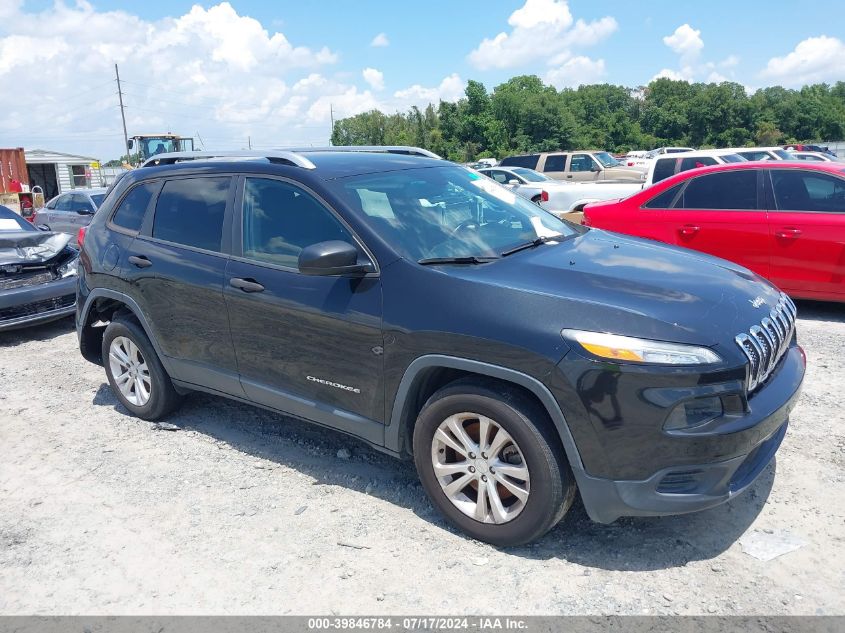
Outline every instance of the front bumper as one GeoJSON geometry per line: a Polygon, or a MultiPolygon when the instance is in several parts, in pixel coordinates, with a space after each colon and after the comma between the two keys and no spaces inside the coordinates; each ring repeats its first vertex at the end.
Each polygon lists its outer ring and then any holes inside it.
{"type": "Polygon", "coordinates": [[[645,476],[633,478],[594,475],[586,468],[575,474],[586,511],[595,522],[608,523],[622,516],[651,516],[686,513],[706,509],[725,502],[744,491],[770,463],[786,433],[789,416],[799,397],[805,366],[803,351],[794,344],[784,356],[777,369],[765,384],[749,397],[747,412],[741,416],[725,416],[704,433],[671,436],[659,431],[660,438],[640,433],[640,446],[632,446],[625,456],[632,460],[637,452],[643,458],[634,463],[615,463],[618,472],[645,471],[645,476]],[[650,453],[656,443],[660,446],[660,456],[650,453]]]}
{"type": "Polygon", "coordinates": [[[0,292],[0,331],[29,326],[65,317],[74,313],[76,308],[76,292],[77,278],[73,276],[33,286],[28,286],[0,292]]]}

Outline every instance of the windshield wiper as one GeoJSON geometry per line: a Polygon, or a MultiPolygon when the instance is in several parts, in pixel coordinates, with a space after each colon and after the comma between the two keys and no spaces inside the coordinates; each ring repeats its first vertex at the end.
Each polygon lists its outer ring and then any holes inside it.
{"type": "Polygon", "coordinates": [[[417,263],[423,265],[450,264],[477,264],[488,263],[499,258],[495,256],[489,257],[464,256],[462,257],[441,257],[420,259],[417,263]]]}
{"type": "Polygon", "coordinates": [[[503,257],[508,256],[517,252],[542,245],[550,241],[555,241],[566,236],[562,234],[556,234],[549,236],[540,236],[531,241],[518,245],[502,253],[503,257]]]}

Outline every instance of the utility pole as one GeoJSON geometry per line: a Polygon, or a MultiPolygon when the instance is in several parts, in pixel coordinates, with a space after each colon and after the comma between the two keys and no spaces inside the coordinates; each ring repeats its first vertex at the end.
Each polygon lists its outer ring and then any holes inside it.
{"type": "Polygon", "coordinates": [[[118,67],[115,63],[115,69],[119,100],[123,128],[124,142],[127,154],[127,163],[130,163],[131,159],[131,154],[128,141],[128,137],[126,125],[124,107],[121,88],[118,67]]]}
{"type": "Polygon", "coordinates": [[[332,139],[334,128],[333,110],[333,106],[330,102],[330,114],[331,126],[329,142],[330,146],[332,143],[332,139]]]}
{"type": "Polygon", "coordinates": [[[252,148],[251,143],[251,136],[248,136],[248,147],[251,151],[252,148]]]}

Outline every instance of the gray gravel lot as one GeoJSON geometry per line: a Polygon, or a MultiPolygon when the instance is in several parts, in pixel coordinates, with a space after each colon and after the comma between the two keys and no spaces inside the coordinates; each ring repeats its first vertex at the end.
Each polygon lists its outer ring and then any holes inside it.
{"type": "Polygon", "coordinates": [[[841,402],[845,381],[845,305],[801,303],[798,335],[810,360],[804,391],[777,459],[746,494],[716,509],[680,517],[621,520],[609,527],[591,523],[578,503],[553,532],[534,545],[504,551],[467,539],[444,524],[427,501],[411,464],[392,460],[347,437],[261,410],[206,395],[193,395],[170,421],[175,431],[127,416],[109,390],[102,370],[79,357],[71,320],[0,335],[0,614],[493,614],[845,614],[845,416],[841,402]],[[765,545],[785,538],[799,548],[766,562],[744,551],[752,540],[765,545]]]}

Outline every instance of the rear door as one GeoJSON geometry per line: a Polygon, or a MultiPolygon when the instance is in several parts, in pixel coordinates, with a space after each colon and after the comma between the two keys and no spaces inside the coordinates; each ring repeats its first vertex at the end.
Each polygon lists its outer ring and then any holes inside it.
{"type": "Polygon", "coordinates": [[[771,169],[770,173],[773,198],[772,210],[770,214],[772,254],[772,281],[787,292],[809,298],[845,300],[845,179],[820,171],[789,169],[771,169]]]}
{"type": "Polygon", "coordinates": [[[237,375],[237,368],[223,293],[224,276],[231,239],[230,227],[234,178],[228,175],[170,177],[161,184],[151,213],[147,213],[141,230],[129,248],[127,270],[142,308],[174,378],[234,395],[242,395],[237,375]]]}
{"type": "Polygon", "coordinates": [[[349,227],[319,197],[299,184],[282,178],[250,176],[241,179],[233,241],[234,255],[227,268],[224,290],[242,385],[247,396],[256,402],[380,441],[384,412],[383,375],[382,296],[381,281],[377,274],[361,278],[304,275],[298,271],[298,257],[303,248],[323,241],[340,240],[358,246],[362,257],[369,257],[349,227]]]}
{"type": "Polygon", "coordinates": [[[601,167],[595,159],[590,154],[584,153],[577,153],[571,155],[569,162],[569,167],[566,176],[566,180],[581,181],[589,181],[598,180],[601,173],[601,167]]]}
{"type": "Polygon", "coordinates": [[[711,254],[740,264],[767,278],[770,274],[770,257],[768,215],[761,195],[762,175],[758,169],[736,169],[705,174],[691,178],[680,192],[671,208],[661,212],[663,240],[677,245],[711,254]]]}

